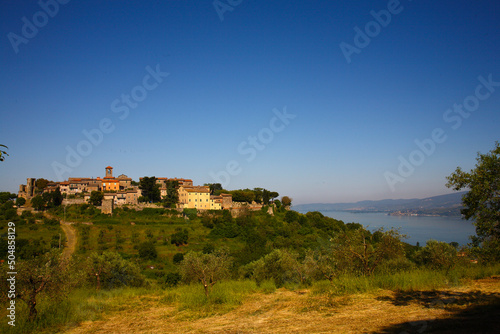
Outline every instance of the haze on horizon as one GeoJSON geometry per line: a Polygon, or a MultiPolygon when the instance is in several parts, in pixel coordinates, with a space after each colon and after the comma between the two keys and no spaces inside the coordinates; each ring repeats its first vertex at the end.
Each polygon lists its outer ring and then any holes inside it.
{"type": "Polygon", "coordinates": [[[450,193],[445,178],[459,166],[468,171],[474,166],[477,152],[487,153],[499,139],[500,71],[500,3],[496,1],[449,1],[429,2],[402,0],[341,2],[237,1],[84,1],[43,0],[2,2],[0,6],[2,66],[0,112],[0,144],[8,146],[8,156],[0,165],[0,191],[16,192],[28,176],[59,181],[72,177],[104,177],[104,168],[111,164],[116,175],[125,174],[137,181],[142,176],[191,178],[197,184],[222,182],[227,189],[263,187],[294,198],[293,204],[353,202],[364,200],[423,198],[450,193]]]}

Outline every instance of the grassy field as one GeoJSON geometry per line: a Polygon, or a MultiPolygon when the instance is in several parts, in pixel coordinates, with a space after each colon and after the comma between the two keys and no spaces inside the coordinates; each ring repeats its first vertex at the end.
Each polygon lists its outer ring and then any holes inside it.
{"type": "MultiPolygon", "coordinates": [[[[105,333],[361,333],[464,333],[487,332],[499,325],[498,313],[500,309],[500,266],[472,266],[466,270],[458,268],[448,273],[421,270],[391,275],[376,275],[372,277],[342,277],[332,282],[320,281],[308,287],[289,285],[277,290],[272,281],[261,282],[260,287],[252,280],[227,281],[217,284],[207,299],[200,284],[182,285],[174,288],[164,289],[152,286],[148,288],[128,288],[100,291],[89,289],[79,289],[72,292],[66,299],[59,301],[43,300],[39,302],[39,319],[34,323],[27,323],[20,317],[14,330],[4,323],[0,325],[1,333],[61,333],[76,334],[105,333]]],[[[18,315],[26,311],[19,303],[18,315]]],[[[0,315],[5,318],[3,309],[0,315]]]]}

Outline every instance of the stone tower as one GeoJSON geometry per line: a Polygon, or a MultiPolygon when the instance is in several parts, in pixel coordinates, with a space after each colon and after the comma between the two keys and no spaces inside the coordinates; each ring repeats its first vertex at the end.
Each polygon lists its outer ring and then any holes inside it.
{"type": "Polygon", "coordinates": [[[112,214],[113,212],[114,207],[114,203],[113,199],[103,199],[101,208],[101,212],[104,214],[112,214]]]}
{"type": "Polygon", "coordinates": [[[28,197],[30,198],[34,196],[35,186],[36,179],[34,178],[29,178],[27,179],[26,192],[28,197]]]}
{"type": "Polygon", "coordinates": [[[105,177],[113,178],[111,177],[113,177],[112,173],[113,167],[109,166],[107,167],[106,168],[106,172],[105,177]]]}

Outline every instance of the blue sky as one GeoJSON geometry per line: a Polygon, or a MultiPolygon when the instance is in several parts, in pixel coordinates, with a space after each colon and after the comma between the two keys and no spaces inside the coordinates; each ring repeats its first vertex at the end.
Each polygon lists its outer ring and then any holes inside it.
{"type": "Polygon", "coordinates": [[[500,76],[500,3],[496,1],[246,1],[68,1],[44,0],[40,1],[3,1],[0,5],[1,37],[0,118],[0,144],[8,145],[9,156],[0,165],[0,190],[15,192],[28,176],[56,180],[82,176],[104,176],[104,167],[113,165],[115,174],[125,174],[135,179],[144,176],[192,178],[196,184],[222,181],[228,189],[263,187],[292,197],[295,204],[317,202],[345,202],[372,199],[424,197],[448,193],[445,177],[458,167],[473,168],[477,152],[489,152],[499,138],[500,76]],[[472,111],[453,112],[454,105],[465,105],[472,111]],[[415,139],[427,145],[420,149],[415,139]]]}

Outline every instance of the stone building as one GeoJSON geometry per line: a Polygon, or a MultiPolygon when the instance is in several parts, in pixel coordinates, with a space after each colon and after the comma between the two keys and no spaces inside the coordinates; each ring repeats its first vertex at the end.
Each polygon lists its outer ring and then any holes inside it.
{"type": "Polygon", "coordinates": [[[111,199],[103,199],[101,208],[101,212],[105,214],[112,214],[113,212],[114,205],[114,201],[111,199]]]}
{"type": "Polygon", "coordinates": [[[26,185],[21,184],[19,187],[18,197],[22,197],[28,200],[35,196],[35,190],[36,186],[35,185],[36,179],[34,178],[27,178],[27,182],[26,185]]]}

